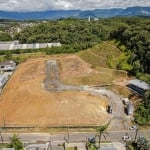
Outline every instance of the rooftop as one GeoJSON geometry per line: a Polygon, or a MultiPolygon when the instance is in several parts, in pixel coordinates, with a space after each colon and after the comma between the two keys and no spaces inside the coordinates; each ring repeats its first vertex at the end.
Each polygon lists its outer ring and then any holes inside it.
{"type": "Polygon", "coordinates": [[[1,61],[0,66],[7,65],[15,64],[15,62],[11,60],[6,61],[2,62],[1,61]]]}
{"type": "Polygon", "coordinates": [[[9,42],[0,42],[0,50],[9,50],[24,49],[36,49],[49,47],[56,46],[61,46],[61,43],[57,42],[59,43],[39,43],[25,44],[19,44],[19,42],[17,41],[11,41],[9,42]]]}
{"type": "Polygon", "coordinates": [[[128,81],[128,83],[136,86],[140,88],[145,90],[149,90],[150,88],[149,84],[141,80],[136,79],[128,81]]]}

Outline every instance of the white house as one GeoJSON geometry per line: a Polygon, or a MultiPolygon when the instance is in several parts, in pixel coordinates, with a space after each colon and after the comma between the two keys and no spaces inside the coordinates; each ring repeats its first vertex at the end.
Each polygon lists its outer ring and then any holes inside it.
{"type": "Polygon", "coordinates": [[[16,63],[14,61],[10,60],[8,61],[7,61],[0,63],[0,71],[8,72],[9,71],[14,71],[16,67],[16,63]]]}

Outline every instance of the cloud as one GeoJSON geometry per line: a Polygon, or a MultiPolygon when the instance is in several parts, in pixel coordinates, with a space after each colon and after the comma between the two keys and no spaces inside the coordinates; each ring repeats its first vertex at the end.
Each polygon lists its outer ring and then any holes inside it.
{"type": "Polygon", "coordinates": [[[150,0],[93,0],[95,1],[91,0],[31,0],[0,0],[0,10],[11,11],[40,11],[45,10],[64,9],[88,9],[107,8],[122,8],[134,6],[150,6],[150,0]]]}

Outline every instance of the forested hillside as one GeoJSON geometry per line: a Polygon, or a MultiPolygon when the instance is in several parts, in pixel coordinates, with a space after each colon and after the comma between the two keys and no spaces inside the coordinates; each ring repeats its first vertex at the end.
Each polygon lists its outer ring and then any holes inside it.
{"type": "MultiPolygon", "coordinates": [[[[69,18],[69,19],[60,20],[56,21],[47,21],[49,22],[39,24],[33,27],[31,27],[15,35],[14,39],[18,39],[21,43],[52,42],[60,42],[66,46],[60,49],[56,48],[56,53],[61,51],[70,52],[76,52],[85,49],[103,41],[112,39],[116,39],[116,44],[124,54],[120,57],[118,62],[117,69],[121,69],[126,70],[132,74],[137,75],[141,77],[143,73],[147,75],[141,78],[145,78],[147,81],[149,80],[150,66],[149,67],[150,61],[150,19],[146,18],[121,18],[101,19],[96,21],[92,20],[90,22],[86,20],[81,20],[73,19],[69,18]]],[[[50,51],[46,53],[51,53],[50,51]]],[[[55,51],[55,48],[52,49],[55,51]]]]}

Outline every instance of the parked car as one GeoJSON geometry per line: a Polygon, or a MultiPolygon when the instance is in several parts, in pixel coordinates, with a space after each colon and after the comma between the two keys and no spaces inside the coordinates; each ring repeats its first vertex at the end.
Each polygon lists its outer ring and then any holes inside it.
{"type": "Polygon", "coordinates": [[[123,141],[130,141],[131,139],[132,138],[127,135],[124,135],[122,138],[123,141]]]}
{"type": "Polygon", "coordinates": [[[112,114],[112,108],[109,104],[107,107],[108,108],[106,108],[108,113],[111,114],[112,114]]]}
{"type": "Polygon", "coordinates": [[[131,130],[136,130],[138,127],[135,125],[133,125],[128,128],[131,130]]]}
{"type": "Polygon", "coordinates": [[[95,143],[96,142],[95,137],[89,137],[88,140],[88,142],[93,143],[95,143]]]}

